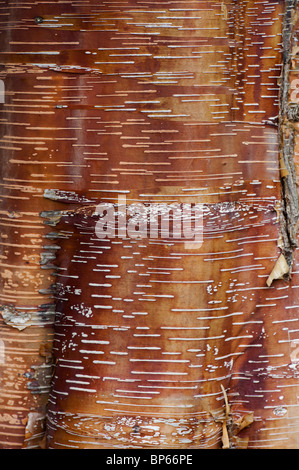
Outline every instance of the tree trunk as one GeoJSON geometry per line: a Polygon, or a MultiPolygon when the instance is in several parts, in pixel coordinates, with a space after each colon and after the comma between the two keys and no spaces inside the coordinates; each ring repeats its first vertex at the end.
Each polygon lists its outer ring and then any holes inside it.
{"type": "Polygon", "coordinates": [[[298,198],[296,183],[298,107],[296,69],[298,23],[296,1],[128,1],[120,2],[54,2],[31,4],[6,2],[1,39],[5,99],[1,107],[2,132],[1,143],[1,327],[0,360],[1,364],[0,439],[2,448],[169,448],[175,449],[220,448],[299,448],[298,376],[299,344],[297,245],[298,198]],[[170,220],[170,231],[149,230],[149,210],[161,208],[160,222],[172,207],[178,211],[180,225],[193,229],[177,236],[176,220],[170,220]],[[198,219],[185,208],[201,210],[198,219]],[[135,209],[142,217],[130,217],[135,209]]]}

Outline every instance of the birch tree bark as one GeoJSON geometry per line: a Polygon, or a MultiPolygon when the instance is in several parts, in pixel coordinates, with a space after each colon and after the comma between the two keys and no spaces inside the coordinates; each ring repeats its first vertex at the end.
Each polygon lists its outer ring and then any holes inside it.
{"type": "Polygon", "coordinates": [[[94,2],[5,3],[1,31],[1,75],[5,88],[5,101],[1,106],[2,135],[1,140],[1,372],[0,430],[2,448],[207,448],[298,448],[298,405],[298,255],[296,237],[298,216],[297,173],[297,53],[298,9],[295,1],[148,1],[94,2]],[[199,203],[203,209],[203,244],[169,236],[137,237],[137,228],[117,225],[110,237],[97,237],[98,206],[108,203],[120,219],[124,207],[199,203]]]}

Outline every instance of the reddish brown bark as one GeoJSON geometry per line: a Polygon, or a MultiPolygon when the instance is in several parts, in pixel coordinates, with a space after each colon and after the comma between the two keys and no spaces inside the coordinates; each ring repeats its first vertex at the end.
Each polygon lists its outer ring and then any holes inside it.
{"type": "Polygon", "coordinates": [[[290,448],[298,446],[297,364],[298,360],[297,250],[293,262],[291,279],[267,281],[280,255],[291,264],[294,247],[290,236],[295,208],[288,212],[288,195],[296,199],[291,180],[292,151],[286,114],[279,107],[279,79],[287,65],[283,53],[283,23],[290,32],[291,19],[284,12],[288,2],[219,1],[177,2],[138,2],[131,0],[118,4],[103,2],[78,4],[54,2],[47,4],[7,7],[9,21],[3,30],[6,100],[3,105],[2,170],[2,326],[5,354],[3,368],[2,447],[36,447],[44,436],[41,427],[34,431],[32,423],[47,413],[47,448],[116,448],[125,447],[178,448],[214,448],[230,446],[241,448],[290,448]],[[168,239],[96,238],[94,209],[99,202],[117,203],[119,195],[126,194],[127,202],[200,203],[204,205],[204,244],[196,248],[168,239]],[[7,319],[29,312],[39,312],[38,321],[34,316],[24,330],[14,329],[7,319]],[[49,397],[49,352],[54,327],[53,380],[49,397]],[[42,384],[28,378],[37,368],[46,370],[42,384]],[[57,276],[52,277],[52,252],[56,253],[57,276]],[[290,161],[280,147],[291,149],[290,161]],[[55,324],[47,312],[56,310],[55,324]],[[56,295],[48,289],[55,283],[56,295]]]}

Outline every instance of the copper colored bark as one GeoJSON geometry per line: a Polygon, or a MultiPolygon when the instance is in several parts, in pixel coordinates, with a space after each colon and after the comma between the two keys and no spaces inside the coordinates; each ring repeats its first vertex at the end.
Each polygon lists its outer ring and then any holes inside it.
{"type": "Polygon", "coordinates": [[[293,19],[286,12],[292,2],[214,1],[128,1],[117,4],[109,2],[53,3],[6,9],[10,19],[2,32],[6,46],[2,55],[6,93],[1,116],[3,120],[2,151],[2,326],[5,355],[3,367],[1,414],[3,447],[37,446],[43,435],[41,427],[34,431],[32,422],[47,415],[46,446],[50,448],[298,448],[298,254],[290,235],[295,221],[290,218],[288,195],[297,201],[290,174],[293,170],[292,149],[285,112],[279,106],[281,78],[288,80],[286,57],[283,53],[293,19]],[[204,243],[198,247],[170,238],[98,238],[95,233],[97,204],[104,202],[116,205],[124,195],[127,203],[203,204],[204,212],[204,243]],[[45,371],[41,382],[26,386],[36,367],[45,371]],[[13,328],[12,321],[21,314],[24,329],[13,328]],[[51,353],[54,367],[50,391],[50,361],[51,353]],[[280,145],[291,150],[289,162],[280,145]],[[16,399],[10,403],[13,386],[16,399]]]}

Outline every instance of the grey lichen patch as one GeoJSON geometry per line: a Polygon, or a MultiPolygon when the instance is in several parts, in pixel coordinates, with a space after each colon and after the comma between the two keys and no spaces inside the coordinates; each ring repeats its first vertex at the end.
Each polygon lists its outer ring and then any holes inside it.
{"type": "Polygon", "coordinates": [[[59,232],[50,232],[45,235],[45,238],[52,240],[55,240],[60,238],[63,239],[69,238],[70,235],[65,233],[59,232]]]}
{"type": "Polygon", "coordinates": [[[41,260],[40,263],[42,265],[46,265],[50,262],[56,259],[56,255],[52,252],[42,252],[40,255],[41,260]]]}
{"type": "Polygon", "coordinates": [[[40,213],[40,216],[45,219],[46,219],[44,222],[45,224],[51,226],[55,226],[60,222],[61,218],[66,212],[62,211],[44,211],[40,213]]]}
{"type": "Polygon", "coordinates": [[[299,120],[299,105],[295,103],[291,103],[288,107],[286,111],[287,119],[291,122],[298,122],[299,120]]]}
{"type": "Polygon", "coordinates": [[[16,308],[13,306],[8,305],[6,306],[1,306],[0,309],[0,313],[2,316],[5,323],[10,326],[19,330],[23,330],[27,327],[31,325],[31,322],[32,318],[31,313],[24,311],[21,309],[16,308]]]}
{"type": "Polygon", "coordinates": [[[93,201],[72,191],[64,191],[56,189],[46,189],[44,192],[44,197],[51,200],[56,201],[67,203],[91,203],[95,201],[93,201]]]}

